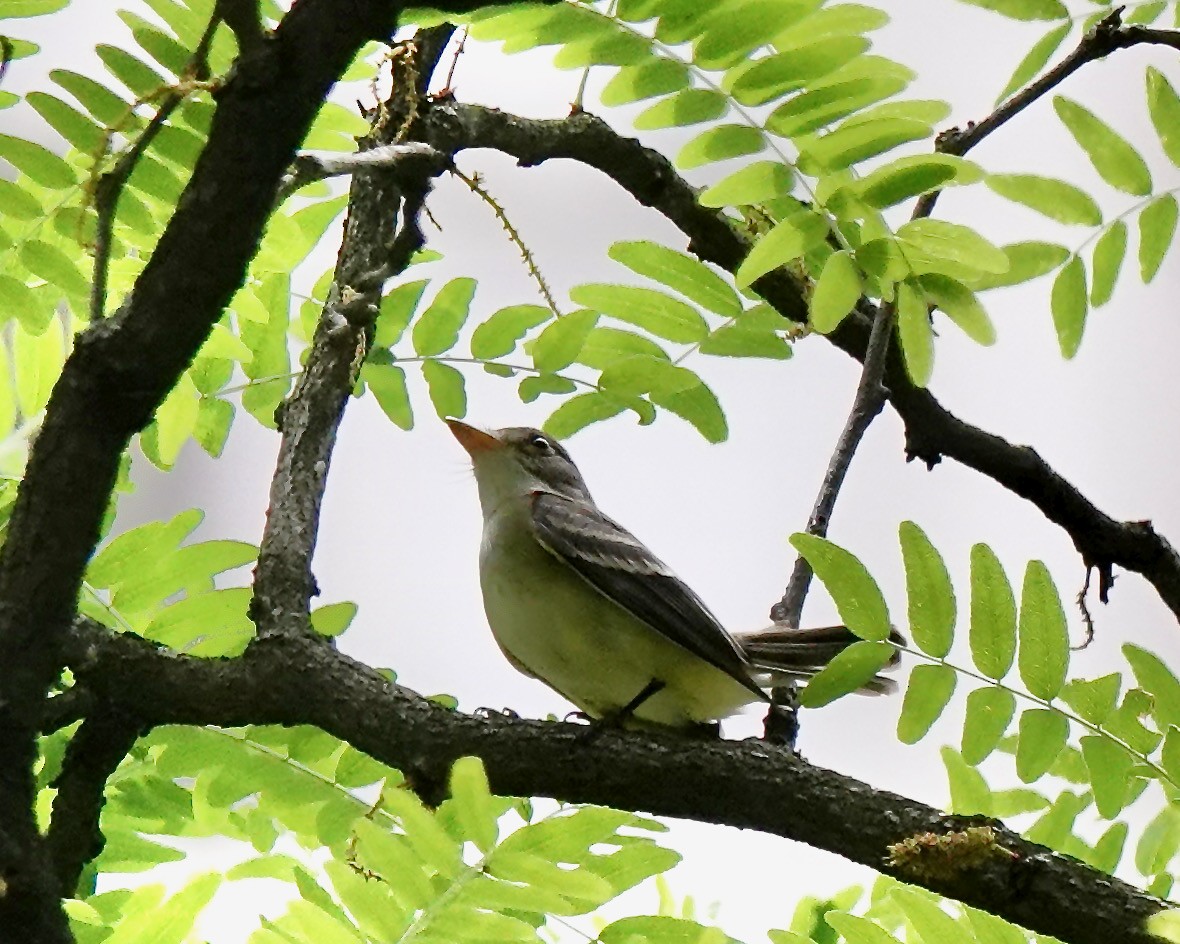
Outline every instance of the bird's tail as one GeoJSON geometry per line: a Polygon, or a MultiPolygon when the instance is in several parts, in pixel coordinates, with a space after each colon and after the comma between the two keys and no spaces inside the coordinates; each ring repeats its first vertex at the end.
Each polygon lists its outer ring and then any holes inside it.
{"type": "MultiPolygon", "coordinates": [[[[767,687],[789,681],[805,680],[816,674],[841,652],[859,639],[843,625],[817,628],[799,629],[776,623],[758,630],[735,633],[734,639],[754,668],[757,681],[767,687]]],[[[879,673],[857,690],[862,694],[887,694],[897,690],[897,682],[879,673]]],[[[894,628],[888,641],[905,646],[906,638],[894,628]]],[[[900,662],[900,653],[895,652],[885,669],[893,668],[900,662]]]]}

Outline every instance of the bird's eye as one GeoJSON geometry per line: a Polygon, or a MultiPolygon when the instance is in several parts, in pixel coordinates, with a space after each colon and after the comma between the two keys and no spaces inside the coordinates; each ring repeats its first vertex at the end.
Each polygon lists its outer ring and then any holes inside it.
{"type": "Polygon", "coordinates": [[[544,453],[550,451],[552,447],[548,440],[544,436],[537,434],[530,439],[530,446],[539,452],[544,453]]]}

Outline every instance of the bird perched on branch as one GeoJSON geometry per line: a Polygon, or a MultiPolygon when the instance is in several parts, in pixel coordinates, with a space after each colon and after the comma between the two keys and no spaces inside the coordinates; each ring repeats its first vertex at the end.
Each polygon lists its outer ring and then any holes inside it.
{"type": "MultiPolygon", "coordinates": [[[[519,427],[486,432],[456,420],[446,422],[472,460],[484,520],[480,557],[480,580],[487,619],[501,651],[518,670],[547,684],[591,718],[633,727],[657,725],[691,729],[732,715],[746,705],[767,700],[764,688],[813,675],[857,638],[843,626],[801,630],[778,625],[736,637],[725,630],[703,601],[638,539],[598,509],[578,469],[561,443],[537,429],[519,427]]],[[[860,689],[868,694],[892,691],[895,683],[878,674],[860,689]]]]}

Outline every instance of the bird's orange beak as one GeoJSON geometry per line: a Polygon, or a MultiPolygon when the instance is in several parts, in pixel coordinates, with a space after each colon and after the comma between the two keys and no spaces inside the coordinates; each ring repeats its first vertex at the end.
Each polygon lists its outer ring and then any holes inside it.
{"type": "Polygon", "coordinates": [[[455,419],[446,419],[446,423],[455,437],[473,459],[479,454],[501,448],[503,444],[496,436],[455,419]]]}

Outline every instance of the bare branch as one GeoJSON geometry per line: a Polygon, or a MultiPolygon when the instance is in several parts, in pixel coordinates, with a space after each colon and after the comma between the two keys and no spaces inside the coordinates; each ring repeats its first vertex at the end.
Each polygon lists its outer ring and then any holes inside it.
{"type": "MultiPolygon", "coordinates": [[[[876,311],[853,404],[825,473],[818,495],[806,527],[807,533],[822,537],[826,536],[831,515],[854,454],[867,430],[884,405],[887,395],[883,381],[894,324],[894,309],[892,305],[883,305],[876,311]]],[[[799,627],[803,607],[813,572],[807,561],[800,554],[796,560],[782,599],[770,609],[770,618],[791,627],[799,627]]]]}
{"type": "Polygon", "coordinates": [[[335,176],[354,174],[358,171],[384,169],[394,174],[405,173],[408,166],[439,163],[444,157],[431,146],[418,142],[402,144],[390,144],[378,146],[369,150],[343,154],[331,153],[318,155],[310,152],[304,152],[296,156],[291,168],[282,180],[276,202],[280,203],[298,189],[310,183],[335,176]]]}
{"type": "Polygon", "coordinates": [[[807,763],[788,750],[760,741],[703,741],[671,732],[660,735],[595,729],[592,737],[582,725],[465,715],[430,703],[307,634],[267,637],[237,659],[199,659],[168,653],[141,639],[113,633],[93,622],[79,619],[73,631],[71,664],[80,681],[146,724],[254,724],[315,725],[389,765],[441,784],[456,758],[473,754],[483,759],[493,791],[503,795],[543,796],[759,830],[812,845],[946,895],[1068,944],[1150,944],[1142,921],[1167,905],[1110,876],[1030,842],[991,820],[947,815],[922,804],[807,763]],[[888,861],[890,846],[918,837],[956,832],[973,825],[993,825],[999,847],[1008,852],[943,882],[925,878],[888,861]]]}

